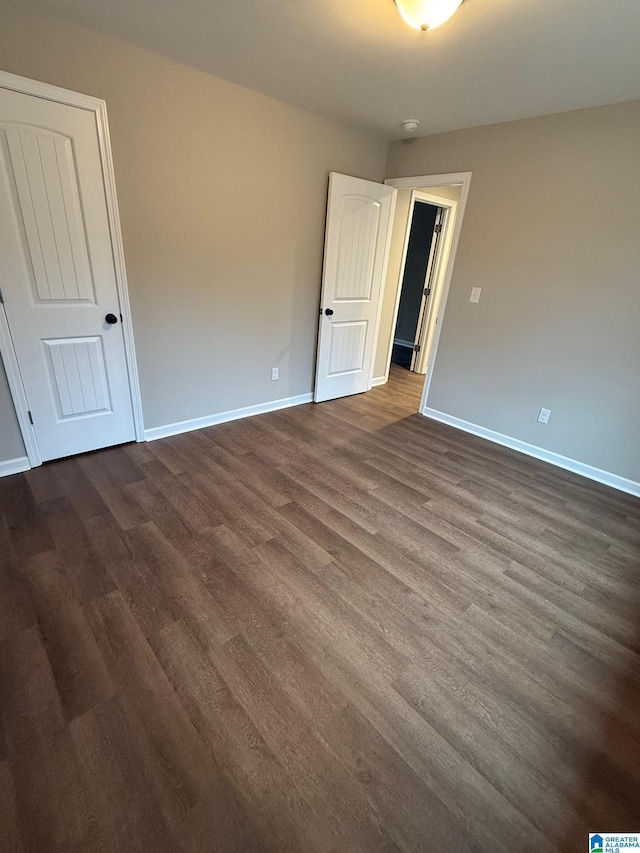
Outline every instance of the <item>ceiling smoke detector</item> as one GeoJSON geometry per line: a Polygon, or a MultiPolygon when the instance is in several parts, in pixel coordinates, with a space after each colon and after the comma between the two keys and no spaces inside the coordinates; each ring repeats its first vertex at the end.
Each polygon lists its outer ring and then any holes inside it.
{"type": "Polygon", "coordinates": [[[405,132],[412,133],[416,132],[420,123],[418,119],[407,119],[402,122],[403,130],[404,128],[405,132]]]}

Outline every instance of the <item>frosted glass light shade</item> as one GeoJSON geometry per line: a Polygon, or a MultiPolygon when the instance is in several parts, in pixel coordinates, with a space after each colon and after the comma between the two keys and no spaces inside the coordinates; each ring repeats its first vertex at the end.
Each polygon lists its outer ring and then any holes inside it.
{"type": "Polygon", "coordinates": [[[433,29],[441,25],[452,16],[464,0],[395,0],[398,9],[405,22],[415,29],[422,30],[433,29]]]}

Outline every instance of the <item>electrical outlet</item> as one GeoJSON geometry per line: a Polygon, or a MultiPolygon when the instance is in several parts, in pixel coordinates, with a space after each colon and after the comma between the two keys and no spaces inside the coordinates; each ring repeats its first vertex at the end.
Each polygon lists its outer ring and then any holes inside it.
{"type": "Polygon", "coordinates": [[[271,377],[272,381],[278,380],[279,378],[279,368],[277,367],[273,367],[271,373],[271,377]]]}
{"type": "Polygon", "coordinates": [[[469,301],[472,303],[479,303],[482,288],[476,287],[471,288],[471,293],[469,301]]]}
{"type": "Polygon", "coordinates": [[[551,410],[545,408],[541,408],[537,419],[539,423],[547,424],[551,413],[551,410]]]}

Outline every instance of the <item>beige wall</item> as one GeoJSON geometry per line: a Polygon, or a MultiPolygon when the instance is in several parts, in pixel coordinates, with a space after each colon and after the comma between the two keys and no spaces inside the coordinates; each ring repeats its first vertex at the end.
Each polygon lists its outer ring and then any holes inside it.
{"type": "MultiPolygon", "coordinates": [[[[107,100],[146,424],[148,428],[309,392],[312,387],[328,172],[337,171],[377,180],[384,178],[385,142],[33,9],[2,5],[0,13],[0,68],[107,100]],[[280,381],[271,382],[271,366],[280,366],[280,381]]],[[[0,398],[0,432],[6,428],[6,402],[0,398]]]]}
{"type": "MultiPolygon", "coordinates": [[[[381,379],[385,377],[390,360],[392,339],[395,328],[395,315],[398,291],[401,284],[401,269],[412,190],[404,188],[398,190],[387,272],[382,301],[380,326],[374,365],[374,379],[381,379]]],[[[451,200],[460,200],[461,186],[454,186],[422,188],[425,192],[451,200]]]]}
{"type": "Polygon", "coordinates": [[[440,411],[636,481],[640,481],[640,237],[640,101],[455,132],[391,144],[387,177],[471,170],[473,175],[428,405],[440,411]],[[553,411],[547,427],[535,421],[541,405],[553,411]],[[483,288],[479,305],[468,303],[472,286],[483,288]]]}

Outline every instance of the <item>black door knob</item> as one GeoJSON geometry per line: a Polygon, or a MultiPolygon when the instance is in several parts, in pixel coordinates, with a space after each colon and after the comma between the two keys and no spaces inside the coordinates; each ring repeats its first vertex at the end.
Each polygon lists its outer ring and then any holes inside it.
{"type": "Polygon", "coordinates": [[[105,322],[110,325],[117,324],[118,320],[117,316],[112,313],[108,313],[105,317],[105,322]]]}
{"type": "Polygon", "coordinates": [[[334,313],[333,309],[329,308],[327,308],[324,313],[328,316],[330,316],[334,314],[334,313]]]}

